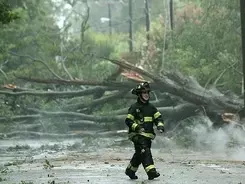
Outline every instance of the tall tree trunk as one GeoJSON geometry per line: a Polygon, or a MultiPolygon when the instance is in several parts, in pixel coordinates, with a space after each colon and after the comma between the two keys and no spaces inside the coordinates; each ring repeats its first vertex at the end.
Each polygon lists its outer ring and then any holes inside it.
{"type": "Polygon", "coordinates": [[[173,19],[174,21],[173,7],[173,0],[170,0],[169,2],[170,16],[170,27],[172,31],[174,26],[173,19]]]}
{"type": "MultiPolygon", "coordinates": [[[[245,2],[244,0],[240,0],[240,8],[241,24],[241,31],[242,51],[243,67],[243,82],[244,84],[245,78],[245,2]]],[[[244,107],[245,105],[245,92],[244,94],[245,89],[245,85],[243,84],[243,88],[244,100],[244,107]]],[[[244,110],[245,111],[245,107],[244,110]]],[[[245,112],[244,113],[245,116],[245,112]]]]}
{"type": "Polygon", "coordinates": [[[148,0],[145,0],[145,9],[146,23],[146,36],[147,42],[149,45],[150,37],[150,22],[149,9],[149,5],[148,0]]]}
{"type": "Polygon", "coordinates": [[[133,35],[132,28],[132,17],[133,19],[132,12],[132,0],[129,0],[129,51],[132,52],[133,50],[133,36],[132,33],[133,35]]]}

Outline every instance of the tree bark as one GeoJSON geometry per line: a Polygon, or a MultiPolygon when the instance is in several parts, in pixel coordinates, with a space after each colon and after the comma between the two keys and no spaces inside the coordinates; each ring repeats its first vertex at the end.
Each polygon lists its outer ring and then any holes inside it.
{"type": "Polygon", "coordinates": [[[87,104],[81,103],[74,104],[70,105],[68,105],[63,108],[62,109],[66,111],[76,111],[76,110],[85,108],[88,109],[92,109],[96,106],[101,105],[99,104],[110,103],[112,101],[116,100],[123,97],[126,93],[128,91],[121,91],[123,92],[118,92],[114,94],[106,96],[103,97],[92,101],[92,102],[87,104]]]}
{"type": "Polygon", "coordinates": [[[122,82],[104,81],[91,81],[75,80],[71,80],[53,79],[42,79],[19,76],[18,79],[19,79],[31,82],[46,84],[52,84],[69,85],[76,85],[93,86],[98,86],[109,87],[113,89],[123,88],[128,87],[134,87],[135,85],[134,83],[130,82],[122,82]]]}
{"type": "Polygon", "coordinates": [[[104,87],[95,87],[84,90],[78,91],[68,91],[64,92],[56,91],[38,91],[34,90],[26,91],[14,92],[4,91],[0,91],[0,95],[1,94],[12,96],[22,96],[26,95],[33,96],[42,96],[49,97],[60,98],[64,98],[76,96],[80,96],[91,95],[93,93],[95,93],[101,90],[107,90],[110,88],[104,87]]]}
{"type": "Polygon", "coordinates": [[[125,115],[110,116],[108,115],[99,116],[97,115],[89,115],[81,113],[71,112],[55,112],[41,111],[37,109],[30,109],[28,110],[36,113],[38,114],[30,115],[26,115],[7,117],[0,117],[0,122],[12,121],[16,121],[31,120],[29,119],[33,120],[49,118],[76,118],[84,120],[92,121],[97,122],[120,122],[124,121],[125,117],[125,115]]]}

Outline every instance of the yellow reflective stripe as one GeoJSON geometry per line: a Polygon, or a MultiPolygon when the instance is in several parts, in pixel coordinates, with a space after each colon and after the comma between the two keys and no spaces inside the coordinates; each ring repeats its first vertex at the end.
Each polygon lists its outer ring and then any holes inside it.
{"type": "Polygon", "coordinates": [[[140,133],[132,132],[128,134],[128,138],[131,139],[136,135],[141,135],[149,138],[153,140],[155,137],[155,135],[151,133],[147,133],[143,132],[140,133]]]}
{"type": "Polygon", "coordinates": [[[139,134],[149,138],[154,139],[155,138],[154,134],[150,133],[141,132],[140,134],[139,132],[139,134]]]}
{"type": "Polygon", "coordinates": [[[152,122],[153,120],[153,118],[151,117],[144,117],[144,122],[152,122]]]}
{"type": "Polygon", "coordinates": [[[137,123],[133,123],[131,127],[134,132],[135,130],[135,128],[139,125],[137,123]]]}
{"type": "Polygon", "coordinates": [[[131,166],[130,169],[135,172],[138,170],[138,167],[135,167],[131,166]]]}
{"type": "Polygon", "coordinates": [[[157,126],[164,126],[164,123],[163,122],[159,122],[157,126]]]}
{"type": "Polygon", "coordinates": [[[133,120],[133,122],[135,118],[134,117],[132,114],[128,114],[127,117],[129,119],[133,120]]]}
{"type": "Polygon", "coordinates": [[[132,165],[131,164],[130,162],[128,166],[126,167],[129,169],[130,169],[132,165]]]}
{"type": "Polygon", "coordinates": [[[147,172],[151,171],[150,170],[155,168],[155,166],[154,165],[150,165],[146,167],[145,170],[147,172]]]}
{"type": "Polygon", "coordinates": [[[127,168],[135,172],[138,170],[138,167],[133,167],[130,162],[128,166],[127,167],[127,168]]]}
{"type": "Polygon", "coordinates": [[[154,118],[157,119],[160,115],[161,117],[161,113],[159,111],[154,114],[154,118]]]}

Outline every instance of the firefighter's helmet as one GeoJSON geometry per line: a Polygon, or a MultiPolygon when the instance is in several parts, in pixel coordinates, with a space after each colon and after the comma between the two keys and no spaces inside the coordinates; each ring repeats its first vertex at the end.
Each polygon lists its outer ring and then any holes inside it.
{"type": "Polygon", "coordinates": [[[145,82],[138,84],[135,88],[131,90],[132,94],[136,95],[140,95],[142,92],[147,91],[145,92],[150,92],[151,91],[150,86],[148,82],[145,82]]]}

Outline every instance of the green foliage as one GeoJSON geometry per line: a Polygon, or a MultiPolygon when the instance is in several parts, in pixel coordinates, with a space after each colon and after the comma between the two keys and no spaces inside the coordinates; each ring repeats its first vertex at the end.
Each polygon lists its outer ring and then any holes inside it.
{"type": "MultiPolygon", "coordinates": [[[[0,44],[1,53],[0,56],[1,60],[0,63],[4,65],[2,69],[7,73],[10,72],[10,81],[13,80],[13,72],[17,74],[22,72],[29,73],[42,74],[42,70],[38,69],[35,71],[36,67],[31,60],[26,57],[15,56],[11,53],[15,53],[21,55],[28,55],[34,58],[41,59],[50,64],[54,63],[54,55],[59,53],[60,48],[59,46],[60,42],[60,38],[58,34],[58,28],[54,24],[54,19],[50,15],[51,10],[46,1],[45,2],[39,1],[24,1],[24,6],[16,4],[12,6],[16,6],[21,18],[12,23],[7,26],[3,27],[0,32],[0,37],[2,38],[0,44]],[[35,10],[38,8],[37,12],[35,10]]],[[[6,80],[2,79],[1,81],[2,83],[6,80]]]]}
{"type": "MultiPolygon", "coordinates": [[[[120,34],[111,36],[100,33],[98,33],[91,31],[87,31],[83,42],[81,46],[81,50],[71,53],[70,52],[64,53],[67,57],[66,65],[72,76],[82,79],[87,80],[102,80],[109,76],[117,67],[117,66],[107,61],[102,60],[97,58],[99,56],[107,57],[108,58],[118,56],[122,52],[125,47],[125,42],[122,40],[126,37],[120,34]],[[92,57],[95,55],[97,57],[92,57]]],[[[76,37],[75,40],[68,43],[68,51],[72,49],[79,41],[76,37]]]]}
{"type": "Polygon", "coordinates": [[[6,0],[0,0],[0,23],[5,24],[7,24],[19,18],[20,18],[20,17],[16,11],[11,8],[9,4],[8,4],[6,0]]]}
{"type": "MultiPolygon", "coordinates": [[[[186,4],[181,8],[176,8],[175,29],[171,32],[166,32],[166,42],[164,56],[163,70],[177,68],[186,74],[194,76],[204,86],[209,80],[211,84],[224,72],[219,81],[218,82],[218,86],[222,86],[222,89],[232,89],[239,94],[241,86],[240,82],[234,83],[234,81],[241,81],[242,76],[236,71],[241,71],[241,64],[240,59],[241,57],[240,46],[241,48],[240,33],[239,3],[225,0],[217,2],[209,0],[210,1],[193,1],[186,4]]],[[[161,63],[162,59],[162,51],[164,39],[163,34],[160,34],[165,26],[163,23],[163,27],[157,28],[157,32],[153,32],[153,39],[158,51],[157,57],[154,62],[157,64],[161,63]]]]}
{"type": "Polygon", "coordinates": [[[93,75],[95,78],[95,79],[99,80],[104,79],[110,75],[117,67],[117,66],[108,61],[100,61],[99,63],[94,65],[92,68],[93,75]]]}

